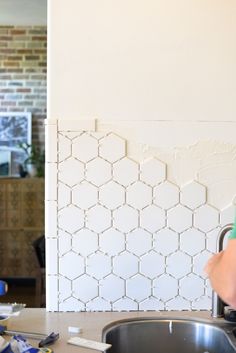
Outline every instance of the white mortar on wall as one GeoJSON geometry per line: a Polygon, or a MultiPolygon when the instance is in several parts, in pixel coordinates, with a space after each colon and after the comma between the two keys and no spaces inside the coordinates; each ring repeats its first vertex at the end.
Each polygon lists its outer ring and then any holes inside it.
{"type": "Polygon", "coordinates": [[[150,156],[156,155],[168,164],[168,178],[179,185],[183,185],[193,179],[197,180],[208,188],[208,201],[212,204],[221,209],[227,206],[234,198],[236,191],[235,187],[236,171],[236,153],[235,134],[236,122],[229,122],[191,121],[187,122],[163,121],[148,121],[144,122],[132,121],[105,121],[99,119],[97,123],[99,131],[113,131],[127,139],[127,149],[129,156],[140,161],[150,156]]]}

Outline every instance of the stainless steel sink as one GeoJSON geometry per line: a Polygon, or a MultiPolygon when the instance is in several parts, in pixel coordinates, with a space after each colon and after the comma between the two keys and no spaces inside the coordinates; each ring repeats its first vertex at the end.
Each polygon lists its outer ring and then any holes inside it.
{"type": "Polygon", "coordinates": [[[139,319],[128,319],[115,322],[106,326],[103,330],[103,341],[112,344],[109,353],[236,353],[236,341],[234,331],[234,325],[229,323],[213,324],[210,320],[202,322],[188,319],[166,318],[143,318],[139,319]]]}

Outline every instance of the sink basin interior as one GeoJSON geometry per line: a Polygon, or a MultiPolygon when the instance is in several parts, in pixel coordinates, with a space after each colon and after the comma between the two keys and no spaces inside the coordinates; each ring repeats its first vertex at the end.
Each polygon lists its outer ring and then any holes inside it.
{"type": "Polygon", "coordinates": [[[214,325],[191,320],[173,319],[136,319],[132,320],[126,320],[114,323],[104,328],[103,333],[103,341],[112,344],[109,353],[236,353],[235,347],[224,330],[214,325]]]}

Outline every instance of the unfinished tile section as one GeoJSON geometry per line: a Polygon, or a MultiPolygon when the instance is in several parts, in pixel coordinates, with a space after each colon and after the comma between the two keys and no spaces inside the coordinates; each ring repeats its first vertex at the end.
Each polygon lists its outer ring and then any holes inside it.
{"type": "Polygon", "coordinates": [[[209,309],[211,305],[211,290],[203,271],[204,264],[216,249],[216,238],[220,226],[232,221],[233,205],[223,210],[216,209],[213,205],[208,204],[206,187],[195,180],[181,187],[170,182],[167,177],[167,165],[155,156],[140,163],[129,158],[126,152],[126,141],[112,132],[105,134],[90,132],[57,130],[57,125],[49,127],[49,133],[57,137],[58,153],[50,150],[47,162],[49,174],[54,168],[57,173],[55,197],[45,199],[48,215],[47,225],[48,267],[48,310],[72,311],[141,310],[194,310],[209,309]]]}

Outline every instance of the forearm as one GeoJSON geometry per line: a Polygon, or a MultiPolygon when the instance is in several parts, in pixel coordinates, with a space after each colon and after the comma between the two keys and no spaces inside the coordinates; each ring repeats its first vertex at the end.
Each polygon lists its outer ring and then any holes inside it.
{"type": "Polygon", "coordinates": [[[227,248],[222,253],[218,254],[211,259],[208,264],[206,270],[208,274],[212,287],[218,294],[224,302],[236,308],[236,239],[233,239],[228,242],[227,248]]]}

